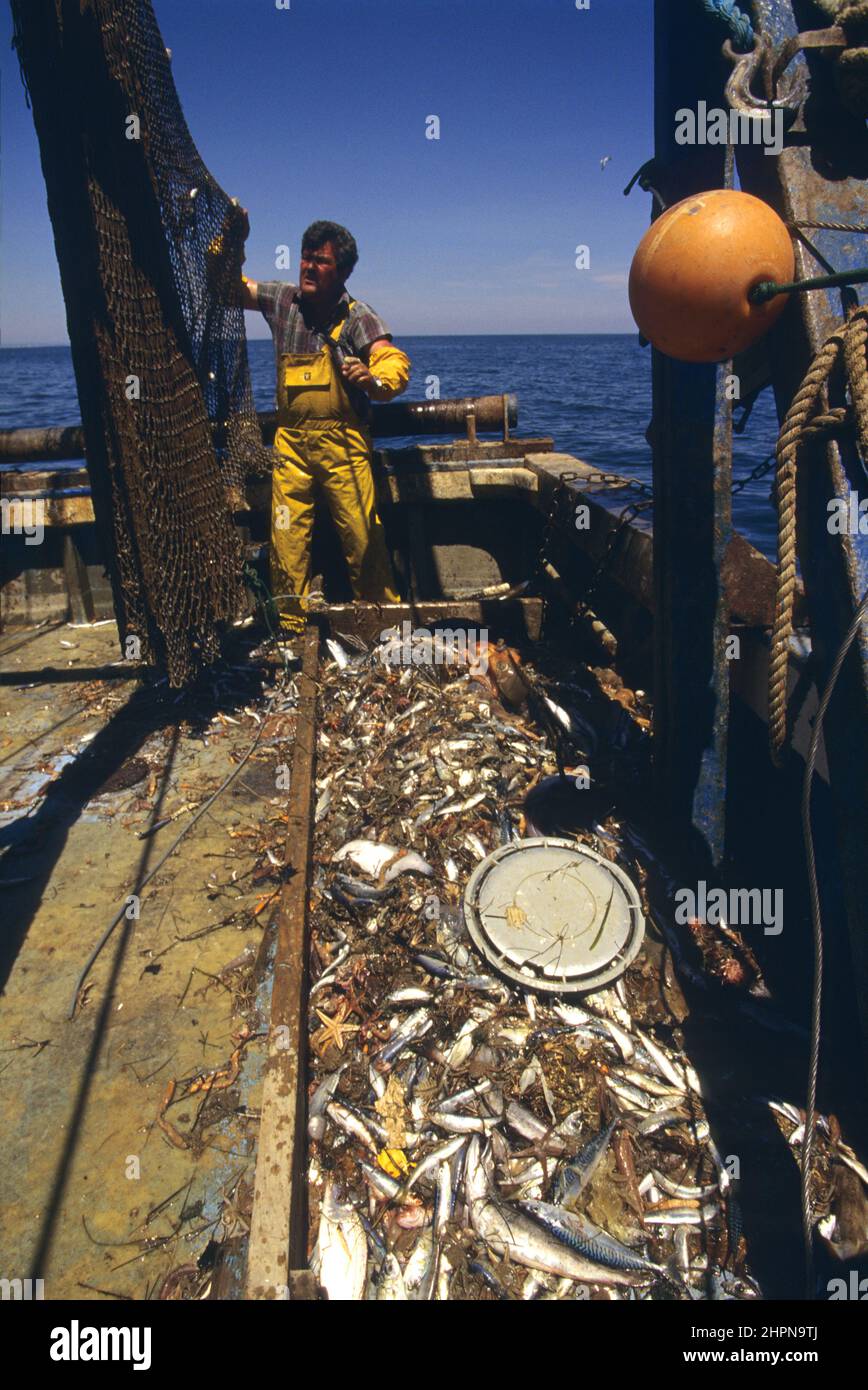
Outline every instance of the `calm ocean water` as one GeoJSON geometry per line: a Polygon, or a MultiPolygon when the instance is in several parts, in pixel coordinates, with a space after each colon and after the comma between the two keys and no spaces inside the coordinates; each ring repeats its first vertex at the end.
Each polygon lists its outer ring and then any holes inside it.
{"type": "MultiPolygon", "coordinates": [[[[557,450],[572,454],[593,466],[650,481],[651,459],[644,435],[651,416],[651,350],[639,348],[636,335],[514,336],[401,337],[400,342],[413,361],[409,397],[423,399],[428,376],[438,376],[441,397],[516,392],[519,401],[518,434],[551,436],[557,450]]],[[[69,349],[64,347],[4,349],[0,352],[0,428],[73,423],[80,419],[69,349]]],[[[774,514],[770,498],[771,477],[766,476],[734,497],[734,523],[753,544],[771,556],[774,552],[774,514]]],[[[772,394],[766,391],[755,407],[745,435],[735,437],[734,476],[743,477],[773,449],[777,430],[772,394]]],[[[265,410],[274,406],[274,357],[270,340],[250,342],[250,363],[257,408],[265,410]]]]}

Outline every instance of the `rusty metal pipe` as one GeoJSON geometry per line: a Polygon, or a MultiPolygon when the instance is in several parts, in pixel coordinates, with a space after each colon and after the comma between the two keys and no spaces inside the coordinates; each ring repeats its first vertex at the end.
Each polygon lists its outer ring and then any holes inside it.
{"type": "MultiPolygon", "coordinates": [[[[468,408],[473,408],[477,432],[502,432],[506,422],[511,428],[517,424],[517,397],[513,394],[458,398],[433,401],[398,401],[372,406],[371,433],[378,438],[440,434],[466,435],[468,408]]],[[[0,462],[18,464],[35,462],[46,463],[85,458],[84,435],[80,424],[66,427],[18,428],[0,431],[0,462]]],[[[264,440],[271,444],[277,427],[277,412],[262,412],[258,417],[264,440]]]]}

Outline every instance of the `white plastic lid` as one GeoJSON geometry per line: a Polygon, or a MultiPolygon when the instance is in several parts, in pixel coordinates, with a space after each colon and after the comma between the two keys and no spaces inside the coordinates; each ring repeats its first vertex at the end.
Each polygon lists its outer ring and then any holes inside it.
{"type": "Polygon", "coordinates": [[[495,969],[521,987],[556,993],[587,993],[612,982],[622,974],[641,948],[645,926],[638,891],[624,871],[576,841],[547,837],[514,842],[497,849],[476,867],[465,889],[464,905],[467,927],[476,946],[495,969]]]}

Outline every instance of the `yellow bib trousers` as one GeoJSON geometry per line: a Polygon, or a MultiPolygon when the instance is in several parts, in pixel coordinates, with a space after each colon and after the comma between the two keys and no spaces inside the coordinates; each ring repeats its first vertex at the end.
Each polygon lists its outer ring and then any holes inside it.
{"type": "Polygon", "coordinates": [[[311,550],[315,497],[321,489],[337,531],[356,598],[381,603],[398,603],[381,520],[377,512],[371,465],[372,438],[354,410],[328,347],[315,354],[281,354],[278,369],[278,428],[275,439],[270,558],[271,586],[284,632],[299,632],[304,628],[311,573],[311,550]]]}

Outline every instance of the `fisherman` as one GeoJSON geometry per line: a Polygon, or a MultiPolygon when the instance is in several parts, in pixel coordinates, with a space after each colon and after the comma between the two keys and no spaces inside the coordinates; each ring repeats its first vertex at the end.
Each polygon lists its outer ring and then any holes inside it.
{"type": "Polygon", "coordinates": [[[283,630],[290,634],[303,630],[311,577],[311,547],[316,493],[322,492],[339,535],[355,598],[382,603],[398,603],[381,520],[377,511],[371,465],[370,402],[387,402],[407,388],[410,366],[407,356],[394,345],[388,327],[367,303],[353,299],[344,286],[359,257],[355,240],[345,227],[330,221],[317,221],[307,228],[302,238],[299,284],[242,278],[243,308],[262,312],[271,329],[276,352],[278,421],[273,474],[271,536],[271,585],[283,630]]]}

